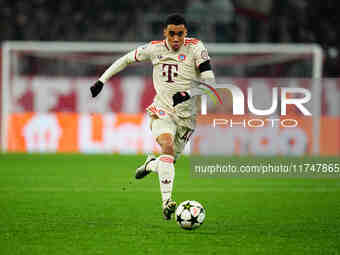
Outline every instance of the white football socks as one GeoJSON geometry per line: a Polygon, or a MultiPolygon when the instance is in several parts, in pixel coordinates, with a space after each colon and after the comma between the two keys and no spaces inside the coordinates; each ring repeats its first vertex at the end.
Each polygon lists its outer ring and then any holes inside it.
{"type": "Polygon", "coordinates": [[[157,170],[159,178],[161,195],[162,195],[162,200],[163,202],[171,198],[171,196],[173,185],[175,174],[175,170],[173,162],[174,162],[174,157],[171,155],[164,154],[160,156],[154,161],[157,161],[158,165],[157,170]]]}

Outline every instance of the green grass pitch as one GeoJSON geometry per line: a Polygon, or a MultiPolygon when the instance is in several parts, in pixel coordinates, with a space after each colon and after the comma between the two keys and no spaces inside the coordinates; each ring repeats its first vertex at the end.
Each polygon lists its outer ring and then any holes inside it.
{"type": "MultiPolygon", "coordinates": [[[[174,220],[165,222],[161,215],[161,209],[158,176],[151,175],[142,180],[134,180],[134,171],[144,160],[145,156],[99,155],[30,155],[0,154],[0,255],[32,254],[46,255],[65,254],[223,254],[340,254],[340,179],[274,179],[196,178],[191,177],[188,157],[183,157],[177,162],[174,189],[174,198],[179,202],[189,199],[200,201],[207,209],[207,217],[205,222],[198,230],[188,231],[180,229],[174,220]]],[[[339,158],[271,158],[272,161],[339,162],[339,158]]],[[[250,159],[241,157],[232,159],[241,163],[250,159]]],[[[252,159],[260,162],[267,159],[252,159]]]]}

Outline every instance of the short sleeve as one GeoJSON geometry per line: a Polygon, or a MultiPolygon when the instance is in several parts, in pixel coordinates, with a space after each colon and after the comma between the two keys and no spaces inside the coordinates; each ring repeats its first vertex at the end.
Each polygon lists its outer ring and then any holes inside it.
{"type": "Polygon", "coordinates": [[[197,67],[204,62],[211,59],[210,58],[207,49],[201,41],[199,41],[194,47],[194,55],[195,63],[197,67]]]}
{"type": "Polygon", "coordinates": [[[134,56],[135,61],[138,62],[147,61],[151,59],[151,53],[150,55],[151,49],[151,43],[150,43],[143,45],[135,49],[134,56]]]}

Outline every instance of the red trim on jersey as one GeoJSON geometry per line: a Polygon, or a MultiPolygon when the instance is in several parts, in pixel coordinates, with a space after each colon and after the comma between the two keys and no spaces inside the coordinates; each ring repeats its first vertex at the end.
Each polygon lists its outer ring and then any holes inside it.
{"type": "Polygon", "coordinates": [[[137,48],[135,51],[134,58],[136,62],[140,62],[137,58],[137,48]]]}
{"type": "Polygon", "coordinates": [[[160,157],[160,160],[167,163],[173,163],[174,161],[174,159],[170,157],[166,156],[162,156],[164,157],[160,157]]]}
{"type": "Polygon", "coordinates": [[[184,45],[192,44],[195,45],[201,40],[194,38],[186,38],[184,42],[184,45]]]}
{"type": "Polygon", "coordinates": [[[166,42],[166,40],[164,40],[165,47],[169,50],[170,50],[166,42]]]}
{"type": "Polygon", "coordinates": [[[162,40],[154,40],[156,41],[151,41],[151,44],[158,44],[164,41],[162,40]]]}

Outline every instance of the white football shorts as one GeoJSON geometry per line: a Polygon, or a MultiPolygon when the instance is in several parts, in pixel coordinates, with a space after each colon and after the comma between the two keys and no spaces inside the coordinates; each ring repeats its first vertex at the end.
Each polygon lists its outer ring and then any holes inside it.
{"type": "Polygon", "coordinates": [[[184,149],[186,144],[189,140],[194,130],[190,129],[187,127],[182,126],[178,126],[171,118],[159,118],[155,119],[151,118],[151,125],[150,125],[153,137],[155,139],[162,134],[168,133],[171,134],[174,140],[174,149],[177,157],[184,149]]]}

